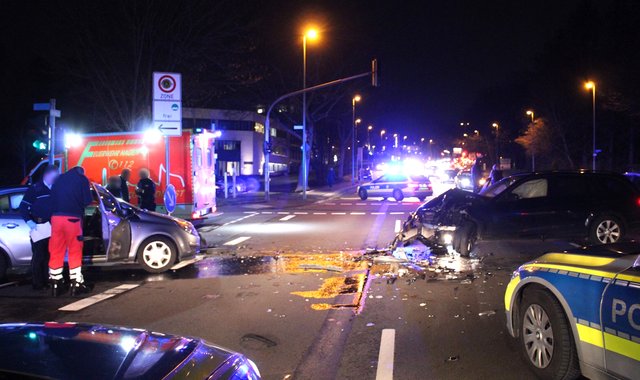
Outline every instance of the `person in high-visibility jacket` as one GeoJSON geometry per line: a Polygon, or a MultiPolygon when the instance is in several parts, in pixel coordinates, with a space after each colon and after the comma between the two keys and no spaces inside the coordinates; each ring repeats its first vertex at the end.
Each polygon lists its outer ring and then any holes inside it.
{"type": "Polygon", "coordinates": [[[52,188],[51,197],[53,212],[51,220],[52,234],[49,245],[50,254],[49,267],[49,276],[54,297],[63,292],[63,269],[65,252],[68,252],[69,277],[71,281],[70,290],[72,295],[89,292],[91,288],[85,284],[81,271],[83,244],[83,236],[82,225],[85,209],[92,201],[89,181],[84,174],[84,169],[80,167],[75,167],[60,176],[52,188]]]}

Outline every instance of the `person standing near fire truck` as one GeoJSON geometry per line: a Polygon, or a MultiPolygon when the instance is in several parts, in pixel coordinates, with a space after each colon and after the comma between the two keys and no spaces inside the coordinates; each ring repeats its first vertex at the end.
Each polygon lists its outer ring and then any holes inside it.
{"type": "Polygon", "coordinates": [[[156,186],[154,182],[150,179],[150,174],[148,169],[144,168],[140,170],[139,175],[140,180],[137,185],[136,192],[138,196],[139,200],[139,207],[145,210],[152,211],[156,211],[155,194],[156,190],[156,186]]]}
{"type": "Polygon", "coordinates": [[[63,292],[63,278],[64,256],[68,252],[69,275],[71,282],[70,286],[71,296],[88,292],[92,289],[85,284],[81,271],[83,244],[83,235],[82,226],[85,209],[92,201],[89,181],[85,175],[83,167],[75,167],[60,176],[52,188],[51,197],[53,211],[51,221],[52,234],[49,245],[50,254],[49,267],[49,275],[53,296],[57,296],[63,292]]]}

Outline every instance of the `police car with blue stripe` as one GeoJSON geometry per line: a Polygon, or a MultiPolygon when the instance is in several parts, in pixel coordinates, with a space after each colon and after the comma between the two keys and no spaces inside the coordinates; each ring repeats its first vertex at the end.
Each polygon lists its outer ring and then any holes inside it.
{"type": "Polygon", "coordinates": [[[433,195],[433,190],[432,185],[429,179],[422,175],[413,175],[409,176],[400,174],[386,174],[373,181],[364,184],[358,187],[357,192],[360,198],[364,200],[370,197],[381,197],[385,200],[391,197],[397,201],[401,201],[406,197],[416,197],[422,202],[428,197],[433,195]]]}
{"type": "Polygon", "coordinates": [[[583,248],[561,253],[547,253],[536,260],[523,265],[515,271],[505,293],[505,306],[509,333],[516,338],[527,363],[539,377],[551,379],[574,379],[582,375],[592,379],[640,379],[640,246],[635,243],[621,243],[583,248]]]}

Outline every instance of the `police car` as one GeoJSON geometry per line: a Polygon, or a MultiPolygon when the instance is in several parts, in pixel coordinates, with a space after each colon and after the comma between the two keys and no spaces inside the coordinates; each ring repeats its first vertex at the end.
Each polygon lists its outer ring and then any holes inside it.
{"type": "Polygon", "coordinates": [[[518,345],[527,363],[539,377],[551,379],[575,379],[582,375],[592,379],[640,379],[640,246],[635,243],[616,244],[596,246],[560,253],[548,253],[534,261],[524,264],[515,271],[505,293],[505,308],[509,333],[518,340],[518,345]]]}
{"type": "Polygon", "coordinates": [[[401,201],[406,197],[417,197],[420,201],[424,201],[426,197],[434,195],[431,182],[427,177],[420,175],[415,176],[395,175],[387,174],[371,182],[366,183],[358,187],[358,194],[361,199],[365,200],[369,197],[381,197],[386,200],[387,198],[392,197],[397,201],[401,201]]]}

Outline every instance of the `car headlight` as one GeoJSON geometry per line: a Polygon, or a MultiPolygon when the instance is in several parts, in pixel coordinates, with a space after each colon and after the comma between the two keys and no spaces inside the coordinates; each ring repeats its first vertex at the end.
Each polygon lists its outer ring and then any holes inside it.
{"type": "Polygon", "coordinates": [[[471,183],[470,179],[466,178],[462,178],[460,182],[462,186],[467,187],[471,185],[471,183]]]}
{"type": "Polygon", "coordinates": [[[198,236],[198,233],[193,224],[189,222],[184,220],[178,219],[177,221],[176,219],[176,224],[180,227],[186,232],[192,235],[197,236],[198,236]]]}

